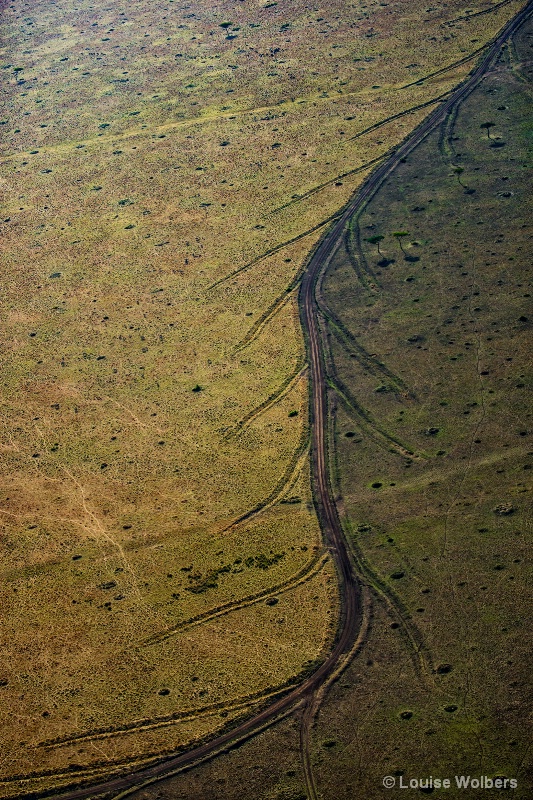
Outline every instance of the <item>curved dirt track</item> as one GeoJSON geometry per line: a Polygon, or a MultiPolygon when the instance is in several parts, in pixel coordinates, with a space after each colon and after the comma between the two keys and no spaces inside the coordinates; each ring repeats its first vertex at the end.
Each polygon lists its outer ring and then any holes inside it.
{"type": "Polygon", "coordinates": [[[324,538],[337,567],[342,603],[338,634],[330,656],[298,686],[252,717],[212,740],[130,775],[116,777],[97,784],[67,788],[55,794],[36,792],[18,797],[48,797],[54,800],[74,800],[115,794],[122,797],[143,786],[161,780],[225,751],[248,738],[307,700],[326,680],[349,652],[358,636],[362,617],[362,593],[331,490],[328,465],[326,372],[322,349],[317,302],[315,295],[317,280],[329,263],[342,239],[345,227],[350,217],[361,210],[400,161],[433,130],[456,105],[467,97],[491,67],[504,43],[533,11],[533,0],[529,0],[526,6],[506,25],[487,50],[486,54],[472,74],[372,173],[345,207],[312,254],[302,279],[299,297],[301,322],[306,338],[310,375],[311,397],[310,419],[312,434],[311,460],[315,503],[324,538]]]}

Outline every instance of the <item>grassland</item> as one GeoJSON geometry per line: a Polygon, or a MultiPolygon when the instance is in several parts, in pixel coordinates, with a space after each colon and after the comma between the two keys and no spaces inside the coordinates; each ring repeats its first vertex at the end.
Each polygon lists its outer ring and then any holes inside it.
{"type": "Polygon", "coordinates": [[[353,225],[346,244],[323,283],[324,303],[339,320],[330,326],[333,382],[337,387],[336,446],[339,489],[362,573],[382,602],[372,623],[369,648],[328,699],[315,741],[333,737],[338,746],[317,756],[317,773],[329,796],[351,797],[347,774],[345,794],[338,791],[339,769],[349,771],[361,753],[354,785],[367,796],[379,796],[380,775],[503,775],[520,779],[516,796],[527,797],[527,646],[523,621],[529,618],[527,533],[530,527],[531,457],[531,297],[528,168],[530,82],[517,66],[529,57],[531,30],[529,23],[503,55],[496,67],[450,119],[402,163],[353,225]],[[383,234],[379,253],[369,239],[383,234]]]}
{"type": "Polygon", "coordinates": [[[471,57],[519,7],[519,3],[488,4],[467,15],[459,2],[427,11],[418,3],[352,5],[331,2],[323,11],[294,2],[237,7],[231,4],[104,7],[88,4],[13,3],[4,8],[2,65],[8,93],[2,125],[3,255],[2,334],[2,654],[2,793],[11,795],[138,763],[206,736],[292,681],[331,644],[337,601],[331,565],[323,563],[320,536],[310,497],[307,457],[307,386],[295,300],[298,273],[325,223],[343,204],[376,160],[403,138],[432,105],[468,72],[471,57]]]}
{"type": "MultiPolygon", "coordinates": [[[[331,352],[332,402],[336,403],[334,465],[338,496],[361,573],[374,596],[363,648],[326,696],[311,732],[311,759],[319,798],[403,796],[402,790],[384,790],[381,779],[465,775],[508,776],[519,780],[513,797],[530,796],[527,705],[528,533],[530,526],[531,410],[526,393],[531,384],[528,161],[531,23],[524,26],[473,95],[397,168],[356,222],[322,283],[321,293],[331,352]],[[393,234],[402,231],[405,256],[393,234]]],[[[298,725],[286,720],[219,760],[132,795],[140,800],[194,797],[234,799],[243,793],[267,800],[302,800],[308,796],[302,769],[298,725]]],[[[467,792],[450,789],[444,796],[461,797],[467,792]]]]}

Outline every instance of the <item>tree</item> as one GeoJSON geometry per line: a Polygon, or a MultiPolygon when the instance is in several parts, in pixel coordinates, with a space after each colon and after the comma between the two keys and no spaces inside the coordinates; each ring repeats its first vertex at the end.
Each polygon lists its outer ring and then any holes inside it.
{"type": "Polygon", "coordinates": [[[471,195],[475,193],[475,189],[469,187],[463,183],[460,176],[464,172],[464,168],[460,166],[456,165],[452,165],[453,172],[456,174],[459,183],[464,189],[465,194],[471,195]]]}
{"type": "Polygon", "coordinates": [[[483,123],[480,126],[481,129],[486,129],[488,138],[492,138],[490,135],[490,128],[495,126],[495,122],[488,121],[483,123]]]}
{"type": "Polygon", "coordinates": [[[381,254],[380,247],[380,242],[384,239],[384,235],[373,235],[373,236],[366,238],[365,241],[370,243],[371,244],[376,244],[377,246],[377,250],[378,254],[381,254]]]}
{"type": "Polygon", "coordinates": [[[467,188],[464,184],[461,179],[461,175],[464,171],[464,167],[453,167],[453,171],[457,176],[457,180],[459,181],[459,185],[463,187],[463,190],[467,188]]]}
{"type": "Polygon", "coordinates": [[[405,231],[395,231],[397,232],[393,232],[393,236],[396,238],[399,244],[401,250],[404,255],[406,254],[402,244],[402,238],[409,235],[409,232],[405,231]]]}

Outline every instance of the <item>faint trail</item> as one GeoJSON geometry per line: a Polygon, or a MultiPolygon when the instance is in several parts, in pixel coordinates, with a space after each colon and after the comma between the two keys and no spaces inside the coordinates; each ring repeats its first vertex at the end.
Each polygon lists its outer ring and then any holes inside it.
{"type": "Polygon", "coordinates": [[[300,363],[296,371],[283,382],[280,388],[273,393],[262,403],[257,407],[251,411],[237,423],[234,429],[226,433],[224,438],[228,439],[234,436],[238,436],[244,430],[257,418],[274,406],[289,393],[292,389],[303,377],[307,373],[308,367],[300,363]]]}
{"type": "Polygon", "coordinates": [[[385,156],[384,154],[358,167],[343,173],[313,188],[273,210],[273,213],[277,213],[301,201],[306,199],[330,185],[347,177],[358,174],[365,171],[380,162],[385,156]]]}
{"type": "Polygon", "coordinates": [[[270,494],[262,501],[249,511],[245,513],[218,532],[220,534],[224,533],[252,519],[275,505],[278,500],[285,492],[292,482],[294,476],[299,474],[306,460],[309,446],[309,436],[307,431],[305,431],[300,445],[296,451],[284,473],[270,494]]]}
{"type": "Polygon", "coordinates": [[[117,541],[108,533],[100,520],[94,512],[88,507],[83,486],[71,472],[66,467],[62,466],[64,472],[78,488],[81,498],[82,507],[88,518],[93,521],[93,526],[92,531],[96,540],[103,538],[110,543],[117,549],[126,568],[131,575],[133,588],[138,600],[142,602],[142,597],[138,587],[138,578],[126,556],[121,544],[117,541]]]}
{"type": "MultiPolygon", "coordinates": [[[[133,411],[118,401],[114,399],[108,395],[104,395],[102,398],[107,400],[123,410],[130,416],[137,426],[142,429],[146,429],[151,427],[144,423],[135,415],[133,411]]],[[[155,429],[160,433],[163,432],[159,429],[155,429]]]]}
{"type": "MultiPolygon", "coordinates": [[[[484,422],[486,417],[485,394],[485,385],[480,370],[481,336],[475,322],[473,333],[476,338],[476,359],[475,368],[480,389],[481,413],[472,430],[467,461],[459,481],[456,486],[456,491],[444,515],[444,526],[443,541],[441,551],[441,558],[445,558],[448,542],[448,529],[450,516],[460,496],[463,487],[473,463],[474,445],[474,441],[478,434],[480,429],[484,422]]],[[[470,288],[480,288],[476,281],[476,270],[475,259],[473,256],[472,263],[472,269],[474,282],[470,288]]],[[[468,304],[469,315],[473,321],[476,317],[472,309],[472,293],[470,293],[468,304]]]]}
{"type": "Polygon", "coordinates": [[[258,593],[224,605],[198,615],[182,622],[171,629],[149,637],[140,643],[139,647],[149,647],[165,641],[186,629],[256,604],[260,602],[293,589],[320,573],[329,559],[328,553],[315,556],[309,563],[293,576],[286,581],[273,586],[258,593]]]}
{"type": "MultiPolygon", "coordinates": [[[[147,128],[136,127],[114,134],[108,134],[73,140],[67,143],[45,144],[38,147],[39,153],[60,153],[80,149],[80,145],[86,146],[108,144],[112,146],[129,139],[144,138],[154,139],[154,144],[158,133],[167,133],[216,122],[221,120],[264,113],[277,112],[276,117],[287,113],[286,109],[293,108],[299,104],[295,101],[285,101],[273,106],[264,106],[252,108],[236,109],[225,111],[213,111],[202,116],[176,120],[147,128]]],[[[8,160],[25,157],[29,154],[28,150],[2,154],[3,159],[8,160]]],[[[331,98],[324,98],[319,94],[305,99],[305,102],[313,102],[331,100],[331,98]]]]}
{"type": "Polygon", "coordinates": [[[74,518],[66,517],[43,517],[35,513],[31,513],[18,514],[4,509],[0,509],[0,514],[18,519],[32,520],[37,518],[51,522],[62,522],[71,525],[75,525],[83,529],[87,533],[94,536],[94,528],[81,521],[74,518]]]}
{"type": "Polygon", "coordinates": [[[210,291],[215,288],[254,266],[270,256],[276,254],[277,252],[319,230],[333,220],[337,218],[337,213],[322,221],[313,227],[291,239],[284,242],[272,248],[256,258],[207,287],[206,291],[210,291]]]}
{"type": "Polygon", "coordinates": [[[9,425],[8,421],[4,415],[0,416],[2,423],[3,432],[4,430],[9,443],[10,444],[4,443],[0,444],[0,450],[4,450],[18,452],[22,452],[20,447],[9,432],[9,425]]]}

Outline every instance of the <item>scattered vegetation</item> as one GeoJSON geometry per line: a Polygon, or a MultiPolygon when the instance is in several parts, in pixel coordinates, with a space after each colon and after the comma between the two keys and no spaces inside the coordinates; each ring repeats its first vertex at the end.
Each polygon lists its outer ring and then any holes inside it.
{"type": "MultiPolygon", "coordinates": [[[[486,761],[509,775],[523,775],[522,759],[528,747],[524,713],[528,653],[521,634],[527,579],[522,563],[527,547],[524,537],[525,494],[531,489],[526,469],[531,414],[524,391],[528,384],[529,337],[520,322],[531,296],[527,240],[528,190],[522,167],[527,145],[520,121],[529,102],[527,85],[518,81],[502,60],[459,108],[448,133],[456,152],[438,151],[444,132],[436,130],[386,180],[359,218],[360,230],[391,230],[406,259],[375,273],[380,282],[379,295],[361,281],[342,247],[331,263],[322,285],[324,302],[347,332],[345,339],[330,335],[332,372],[376,426],[360,430],[360,443],[353,448],[355,416],[340,404],[335,416],[338,487],[359,566],[381,601],[375,606],[370,639],[323,705],[313,740],[318,743],[333,730],[344,751],[361,753],[357,793],[374,798],[381,774],[430,773],[467,770],[482,747],[486,761]],[[386,383],[376,385],[376,363],[385,365],[407,387],[402,393],[385,391],[386,383]],[[409,459],[382,447],[377,428],[409,444],[414,456],[409,459]],[[502,106],[497,128],[506,139],[506,148],[489,148],[479,129],[494,143],[493,123],[484,122],[502,106]],[[499,199],[502,185],[508,194],[505,207],[499,199]],[[458,194],[451,171],[465,191],[458,194]],[[372,363],[360,357],[363,352],[374,354],[372,363]],[[410,261],[414,241],[418,260],[410,261]],[[461,632],[468,630],[468,646],[461,632]]],[[[350,759],[332,757],[315,771],[322,797],[339,796],[339,787],[351,780],[350,759]]],[[[520,33],[523,58],[528,58],[531,22],[520,33]]],[[[363,237],[363,258],[370,259],[376,246],[372,236],[363,237]]],[[[393,246],[387,235],[380,243],[385,257],[393,246]]]]}
{"type": "MultiPolygon", "coordinates": [[[[336,597],[331,569],[280,595],[278,604],[257,603],[139,651],[139,642],[242,597],[264,591],[298,573],[320,545],[302,442],[307,438],[307,387],[304,378],[276,395],[302,365],[303,345],[293,293],[271,313],[246,349],[235,349],[250,331],[250,309],[258,320],[297,279],[308,252],[375,161],[402,139],[436,99],[463,78],[469,63],[440,74],[438,91],[424,76],[458,61],[488,40],[518,4],[514,2],[468,22],[449,23],[462,9],[456,0],[427,20],[419,36],[422,3],[362,7],[334,1],[321,13],[294,4],[232,5],[213,17],[213,8],[150,8],[143,2],[109,6],[104,17],[88,7],[35,2],[30,12],[16,0],[3,10],[5,100],[1,173],[8,199],[0,217],[5,254],[2,277],[2,573],[2,708],[4,793],[19,792],[12,776],[48,773],[28,780],[23,791],[48,792],[67,782],[127,767],[132,752],[140,760],[203,738],[254,706],[246,698],[299,678],[304,663],[315,665],[334,632],[336,597]],[[40,747],[41,742],[107,726],[113,729],[92,745],[40,747]],[[132,721],[179,713],[186,708],[192,718],[166,720],[160,728],[124,731],[132,721]],[[199,710],[229,698],[242,707],[204,715],[199,710]],[[243,418],[251,420],[237,437],[226,436],[243,418]],[[410,42],[407,60],[397,41],[410,42]]],[[[491,106],[472,122],[487,153],[512,155],[514,139],[491,106]],[[478,126],[491,116],[508,140],[506,148],[490,150],[478,126]]],[[[385,462],[361,478],[370,495],[386,503],[394,488],[388,471],[394,415],[380,434],[385,462]],[[383,484],[378,493],[368,487],[377,474],[383,484]]],[[[431,249],[406,210],[401,214],[376,216],[368,236],[406,226],[420,244],[420,269],[431,249]]],[[[409,404],[395,382],[367,357],[375,371],[368,390],[377,403],[409,404]],[[395,385],[395,392],[374,392],[379,384],[395,385]]],[[[342,438],[358,457],[373,433],[350,418],[342,438]]],[[[491,500],[491,509],[511,498],[517,511],[508,517],[490,512],[491,525],[520,523],[521,496],[513,491],[491,500]]],[[[376,272],[396,270],[387,233],[376,272]]],[[[297,777],[280,776],[277,791],[301,791],[297,777]]],[[[413,422],[406,413],[402,433],[432,426],[430,418],[413,422]]],[[[447,453],[455,453],[445,425],[437,421],[447,453]]],[[[418,456],[400,462],[406,474],[416,474],[418,456]]],[[[404,340],[421,326],[418,317],[399,332],[404,340]]],[[[422,437],[420,458],[431,457],[433,440],[422,437]]],[[[390,355],[373,346],[368,351],[391,365],[390,355]]],[[[424,285],[411,267],[420,298],[424,303],[424,285]]],[[[479,189],[474,165],[468,165],[469,180],[479,189]]],[[[512,209],[516,194],[496,201],[512,209]]],[[[377,246],[363,246],[370,264],[377,246]]],[[[492,582],[509,572],[490,570],[492,582]]],[[[382,571],[388,577],[400,560],[382,571]]]]}

